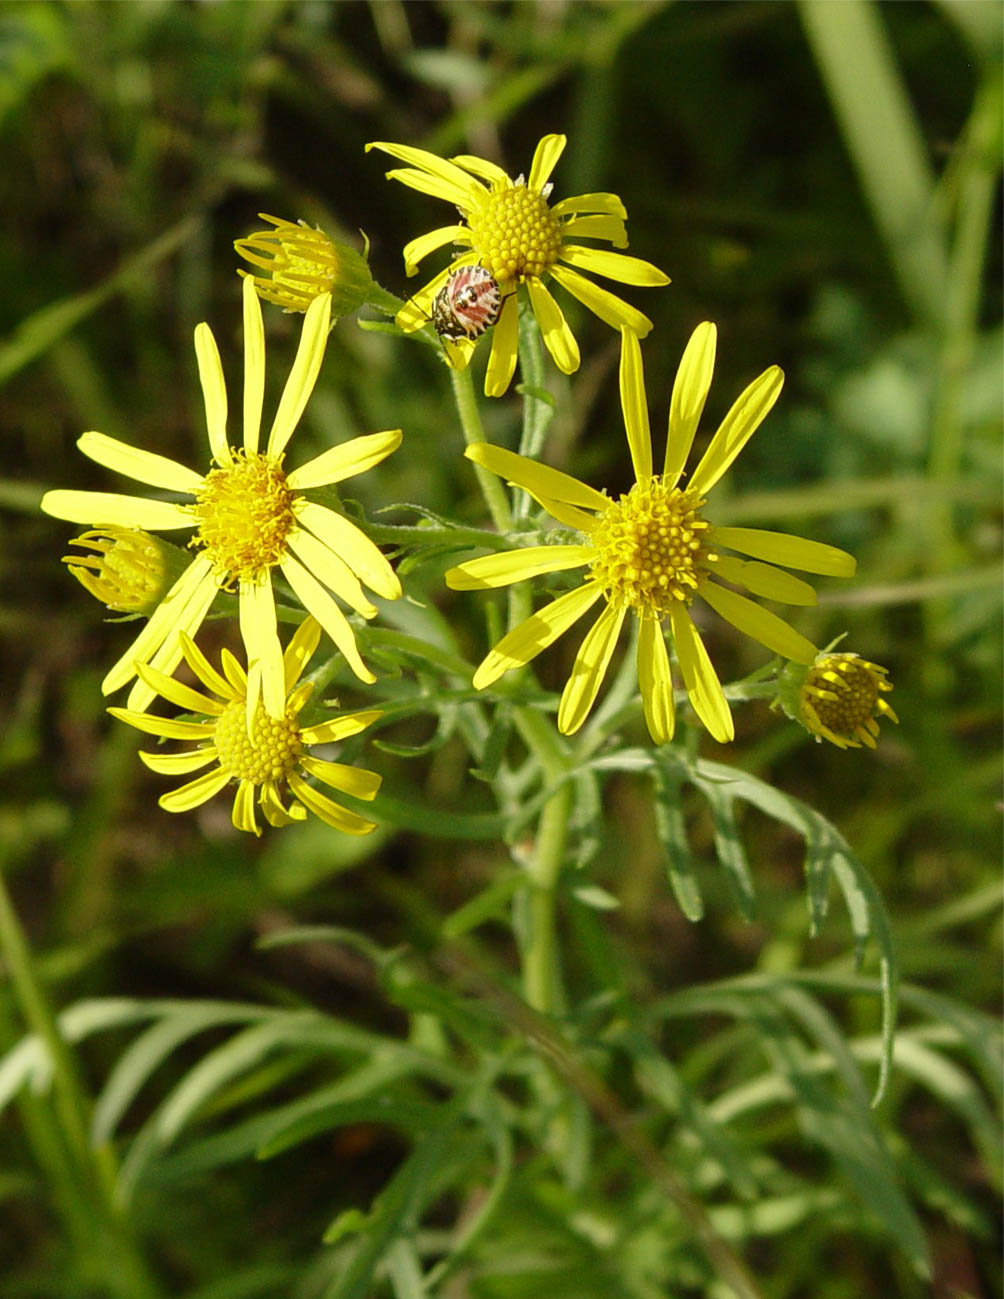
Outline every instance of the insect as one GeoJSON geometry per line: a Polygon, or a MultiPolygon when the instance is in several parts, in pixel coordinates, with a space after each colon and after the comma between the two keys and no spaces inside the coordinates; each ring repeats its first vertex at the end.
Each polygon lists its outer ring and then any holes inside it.
{"type": "Polygon", "coordinates": [[[440,337],[452,341],[475,340],[498,321],[503,300],[498,282],[485,267],[477,264],[454,269],[432,302],[431,322],[440,337]]]}

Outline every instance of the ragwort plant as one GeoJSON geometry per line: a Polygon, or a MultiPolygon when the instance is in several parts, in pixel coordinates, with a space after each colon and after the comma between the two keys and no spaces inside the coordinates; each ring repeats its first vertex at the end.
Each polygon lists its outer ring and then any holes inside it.
{"type": "MultiPolygon", "coordinates": [[[[641,344],[651,322],[581,272],[652,288],[669,282],[653,264],[593,244],[627,247],[626,210],[616,194],[551,197],[564,136],[542,139],[524,181],[479,157],[442,158],[401,144],[373,145],[408,165],[387,175],[458,208],[458,222],[414,239],[403,251],[406,272],[451,242],[462,250],[412,299],[400,300],[373,282],[361,255],[284,218],[235,242],[243,259],[244,374],[241,447],[231,446],[223,365],[207,324],[194,333],[208,429],[208,456],[195,470],[94,431],[82,435],[79,449],[109,470],[157,489],[157,498],[56,490],[43,499],[46,513],[85,526],[69,569],[107,607],[147,621],[102,682],[106,695],[131,690],[109,713],[159,741],[140,755],[155,774],[184,782],[159,797],[164,812],[186,814],[225,790],[237,831],[275,834],[312,812],[336,834],[363,835],[382,825],[506,841],[512,866],[449,918],[424,899],[427,948],[383,950],[372,937],[337,928],[280,931],[270,942],[348,942],[373,966],[387,999],[412,1017],[409,1038],[363,1029],[319,1011],[276,1005],[122,998],[73,1006],[55,1022],[35,988],[5,896],[2,917],[8,964],[34,1011],[33,1033],[0,1067],[0,1103],[26,1080],[53,1085],[71,1117],[100,1232],[127,1260],[115,1292],[130,1297],[162,1293],[122,1226],[122,1209],[170,1158],[195,1169],[254,1154],[263,1160],[346,1123],[389,1124],[410,1150],[369,1209],[340,1212],[294,1293],[331,1299],[520,1294],[657,1296],[678,1292],[760,1294],[741,1245],[823,1212],[879,1223],[921,1275],[928,1264],[923,1232],[875,1114],[892,1066],[898,986],[888,920],[866,870],[839,832],[811,807],[739,768],[698,754],[702,730],[722,745],[734,739],[733,710],[764,699],[820,742],[874,748],[880,719],[895,722],[886,670],[853,653],[817,647],[795,625],[817,592],[799,575],[851,579],[855,559],[823,541],[714,523],[714,490],[754,434],[765,437],[784,377],[775,365],[749,381],[688,471],[713,375],[717,327],[700,323],[685,348],[670,395],[664,460],[655,467],[641,344]],[[618,975],[603,916],[616,902],[589,875],[604,833],[604,783],[620,772],[644,781],[676,902],[691,921],[705,909],[684,824],[685,787],[708,805],[718,865],[742,914],[753,914],[757,870],[743,847],[739,809],[754,806],[804,837],[807,896],[813,927],[824,924],[831,883],[844,895],[859,962],[870,942],[878,951],[878,976],[743,977],[669,994],[641,1013],[618,975]],[[335,488],[407,444],[408,428],[363,434],[302,462],[294,434],[322,366],[330,328],[355,328],[354,312],[364,304],[396,322],[359,322],[436,348],[491,526],[473,528],[413,506],[409,523],[367,521],[335,488]],[[579,348],[549,285],[571,293],[620,333],[620,401],[635,483],[618,496],[548,465],[545,348],[564,374],[579,367],[579,348]],[[381,789],[381,752],[403,754],[394,725],[431,714],[442,736],[460,737],[478,780],[494,792],[492,814],[429,812],[381,789]],[[442,572],[447,586],[485,604],[480,665],[401,630],[392,612],[414,575],[442,572]],[[708,1050],[728,1082],[715,1101],[675,1066],[667,1025],[700,1016],[737,1021],[767,1064],[762,1077],[729,1066],[730,1038],[716,1036],[708,1050]],[[792,1109],[806,1138],[833,1159],[846,1189],[823,1197],[759,1141],[758,1119],[775,1105],[792,1109]],[[260,449],[266,333],[258,297],[303,317],[298,348],[264,450],[260,449]],[[227,1094],[269,1057],[289,1061],[274,1077],[297,1078],[304,1062],[334,1061],[336,1073],[243,1119],[227,1094]],[[165,1057],[208,1027],[224,1034],[127,1140],[123,1116],[165,1057]],[[470,367],[478,347],[488,347],[485,395],[500,398],[521,366],[524,433],[517,451],[486,441],[470,367]],[[67,1043],[133,1025],[140,1029],[88,1115],[67,1043]],[[749,678],[725,684],[701,633],[712,616],[762,645],[769,655],[749,678]],[[846,1043],[815,994],[874,993],[881,1007],[881,1032],[846,1043]],[[596,607],[558,699],[533,675],[538,656],[596,607]],[[207,619],[237,617],[246,662],[224,650],[217,667],[196,643],[207,619]],[[520,980],[498,968],[478,930],[508,919],[520,980]],[[181,1137],[214,1107],[223,1130],[183,1146],[181,1137]],[[323,691],[336,678],[353,693],[352,708],[332,707],[323,691]],[[589,993],[572,996],[565,973],[570,960],[585,970],[589,993]],[[468,265],[488,273],[464,289],[453,274],[468,265]],[[150,533],[192,531],[186,550],[150,533]],[[764,607],[763,600],[795,608],[789,621],[764,607]],[[498,290],[487,315],[476,285],[498,290]],[[624,1159],[602,1157],[607,1132],[624,1159]],[[558,923],[574,897],[577,924],[558,923]],[[509,589],[503,613],[491,592],[509,589]]],[[[924,1028],[898,1039],[897,1065],[924,1074],[924,1028]]]]}

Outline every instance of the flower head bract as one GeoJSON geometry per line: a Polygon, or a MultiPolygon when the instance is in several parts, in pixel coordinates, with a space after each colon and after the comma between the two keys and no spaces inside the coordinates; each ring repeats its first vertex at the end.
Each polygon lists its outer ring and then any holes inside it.
{"type": "Polygon", "coordinates": [[[382,779],[377,773],[316,757],[307,752],[311,746],[338,742],[360,732],[382,715],[379,710],[350,713],[304,728],[298,716],[313,691],[313,682],[299,680],[318,644],[321,626],[309,616],[292,636],[283,658],[284,709],[278,718],[269,715],[259,703],[247,725],[248,675],[225,648],[218,673],[187,634],[180,633],[182,656],[207,692],[198,691],[146,665],[140,665],[141,676],[151,691],[196,717],[171,719],[114,707],[107,710],[116,718],[159,738],[194,742],[195,747],[178,753],[141,752],[140,757],[151,770],[169,776],[189,775],[208,767],[208,771],[160,798],[159,805],[169,812],[185,812],[202,805],[228,785],[236,784],[231,820],[238,830],[260,834],[255,815],[256,803],[271,826],[282,826],[305,818],[308,810],[338,830],[355,836],[372,832],[376,824],[337,803],[307,782],[307,775],[342,793],[366,800],[374,799],[382,779]]]}
{"type": "Polygon", "coordinates": [[[567,474],[485,442],[468,446],[466,456],[527,491],[554,519],[582,534],[580,543],[523,547],[465,562],[445,574],[452,589],[487,589],[552,572],[586,569],[584,582],[551,602],[509,632],[483,660],[473,679],[479,689],[532,659],[599,602],[603,610],[583,640],[559,704],[558,727],[565,734],[573,733],[583,724],[595,700],[628,614],[638,619],[637,669],[646,722],[657,744],[672,739],[675,723],[673,688],[665,631],[669,632],[684,685],[696,713],[714,738],[724,743],[735,735],[729,707],[690,610],[697,597],[739,630],[787,659],[809,664],[817,649],[782,619],[733,588],[737,586],[761,598],[797,605],[815,604],[814,588],[777,564],[816,574],[850,577],[856,569],[853,557],[831,546],[770,530],[714,526],[702,514],[707,494],[724,475],[773,406],[784,382],[781,370],[772,366],[746,388],[726,415],[685,486],[680,483],[710,387],[716,349],[716,326],[706,322],[695,329],[682,358],[672,392],[666,455],[661,473],[654,473],[641,351],[634,332],[623,329],[620,380],[621,403],[636,480],[630,490],[615,500],[567,474]]]}
{"type": "MultiPolygon", "coordinates": [[[[580,243],[580,239],[601,240],[621,249],[627,246],[625,206],[614,193],[589,193],[550,203],[550,176],[566,145],[566,136],[554,134],[540,139],[527,178],[512,180],[502,168],[482,158],[463,155],[446,160],[419,148],[382,142],[368,144],[366,149],[378,148],[409,165],[389,171],[386,176],[455,205],[462,220],[414,239],[403,249],[407,275],[415,275],[423,258],[449,243],[461,249],[453,262],[418,291],[397,315],[397,324],[408,333],[419,328],[429,320],[433,304],[451,272],[464,265],[482,265],[498,283],[504,304],[494,329],[484,391],[490,396],[502,396],[511,382],[517,358],[517,286],[526,285],[531,306],[549,351],[561,372],[572,373],[579,367],[579,347],[562,311],[549,290],[548,281],[556,283],[614,328],[628,327],[641,338],[651,330],[651,321],[635,308],[585,276],[583,271],[634,286],[661,286],[670,282],[664,273],[645,260],[580,243]]],[[[464,341],[451,345],[447,355],[459,369],[469,360],[474,344],[464,341]]]]}
{"type": "MultiPolygon", "coordinates": [[[[294,470],[284,468],[285,450],[314,387],[325,351],[330,315],[330,296],[316,297],[306,313],[297,353],[263,451],[258,449],[265,382],[265,340],[260,306],[250,277],[243,282],[244,340],[243,446],[234,450],[227,439],[227,394],[218,350],[209,326],[200,323],[195,332],[195,345],[205,404],[212,466],[205,474],[97,432],[84,432],[77,444],[84,454],[106,467],[145,484],[190,498],[179,503],[107,493],[60,490],[47,492],[40,506],[48,514],[80,524],[158,531],[196,529],[190,543],[196,554],[159,604],[138,636],[105,677],[101,688],[106,695],[132,681],[141,662],[170,675],[181,659],[181,633],[195,634],[220,590],[238,588],[240,625],[249,663],[248,723],[261,696],[272,718],[284,715],[283,668],[272,583],[273,570],[278,570],[307,610],[314,615],[361,680],[375,680],[358,653],[353,629],[333,596],[367,619],[378,613],[361,585],[388,599],[400,597],[401,585],[384,555],[358,527],[338,511],[308,499],[307,491],[349,479],[380,462],[401,443],[400,429],[365,435],[331,448],[294,470]]],[[[140,677],[126,700],[131,709],[143,709],[153,700],[153,689],[140,677]]]]}

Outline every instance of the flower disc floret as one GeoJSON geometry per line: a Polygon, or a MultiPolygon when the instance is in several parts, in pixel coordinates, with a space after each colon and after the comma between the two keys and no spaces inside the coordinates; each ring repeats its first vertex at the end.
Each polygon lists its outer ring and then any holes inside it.
{"type": "Polygon", "coordinates": [[[636,484],[601,515],[591,539],[598,553],[591,564],[592,576],[601,587],[608,604],[632,609],[642,619],[662,619],[676,603],[690,604],[700,580],[702,566],[713,558],[703,542],[708,525],[697,513],[703,501],[695,493],[668,486],[657,476],[636,484]]]}
{"type": "Polygon", "coordinates": [[[296,526],[293,506],[295,498],[280,463],[270,455],[234,451],[232,464],[210,470],[196,495],[195,514],[200,524],[191,542],[192,547],[204,547],[218,579],[229,586],[236,581],[253,582],[285,558],[289,536],[296,526]]]}
{"type": "Polygon", "coordinates": [[[481,263],[499,282],[518,281],[540,276],[558,261],[562,241],[559,223],[553,216],[543,195],[529,190],[524,184],[507,185],[489,197],[480,213],[470,218],[471,244],[481,263]]]}
{"type": "Polygon", "coordinates": [[[276,783],[287,779],[303,749],[295,714],[288,710],[282,719],[271,718],[259,704],[249,731],[244,701],[234,700],[227,705],[215,725],[214,740],[218,763],[233,779],[247,781],[256,786],[269,782],[276,783]]]}

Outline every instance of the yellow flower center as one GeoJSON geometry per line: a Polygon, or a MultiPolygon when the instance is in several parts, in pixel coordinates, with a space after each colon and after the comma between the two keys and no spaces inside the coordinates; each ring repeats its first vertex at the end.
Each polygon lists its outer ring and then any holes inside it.
{"type": "Polygon", "coordinates": [[[829,655],[810,668],[802,688],[803,699],[824,727],[838,736],[853,739],[875,714],[879,700],[879,690],[890,688],[873,666],[858,658],[840,655],[829,655]]]}
{"type": "Polygon", "coordinates": [[[538,192],[529,190],[524,183],[493,191],[479,212],[469,217],[472,246],[482,264],[500,282],[539,277],[558,260],[562,242],[559,222],[551,213],[543,196],[538,192]]]}
{"type": "Polygon", "coordinates": [[[591,538],[598,552],[591,566],[593,578],[601,585],[608,601],[617,606],[629,606],[642,618],[661,619],[676,602],[691,602],[705,564],[716,558],[704,545],[702,535],[708,525],[697,513],[704,500],[696,493],[666,486],[658,475],[635,484],[630,491],[608,506],[591,538]]]}
{"type": "Polygon", "coordinates": [[[286,540],[296,524],[292,506],[297,495],[289,487],[279,461],[265,454],[235,451],[232,465],[211,469],[195,499],[194,511],[200,525],[190,544],[206,548],[218,580],[224,584],[255,581],[266,570],[277,564],[286,556],[286,540]]]}
{"type": "Polygon", "coordinates": [[[235,700],[228,704],[216,722],[214,739],[220,767],[236,780],[246,780],[258,785],[268,782],[276,784],[285,779],[293,769],[303,748],[295,712],[289,712],[281,719],[271,718],[259,703],[249,735],[246,718],[246,708],[243,700],[235,700]]]}

